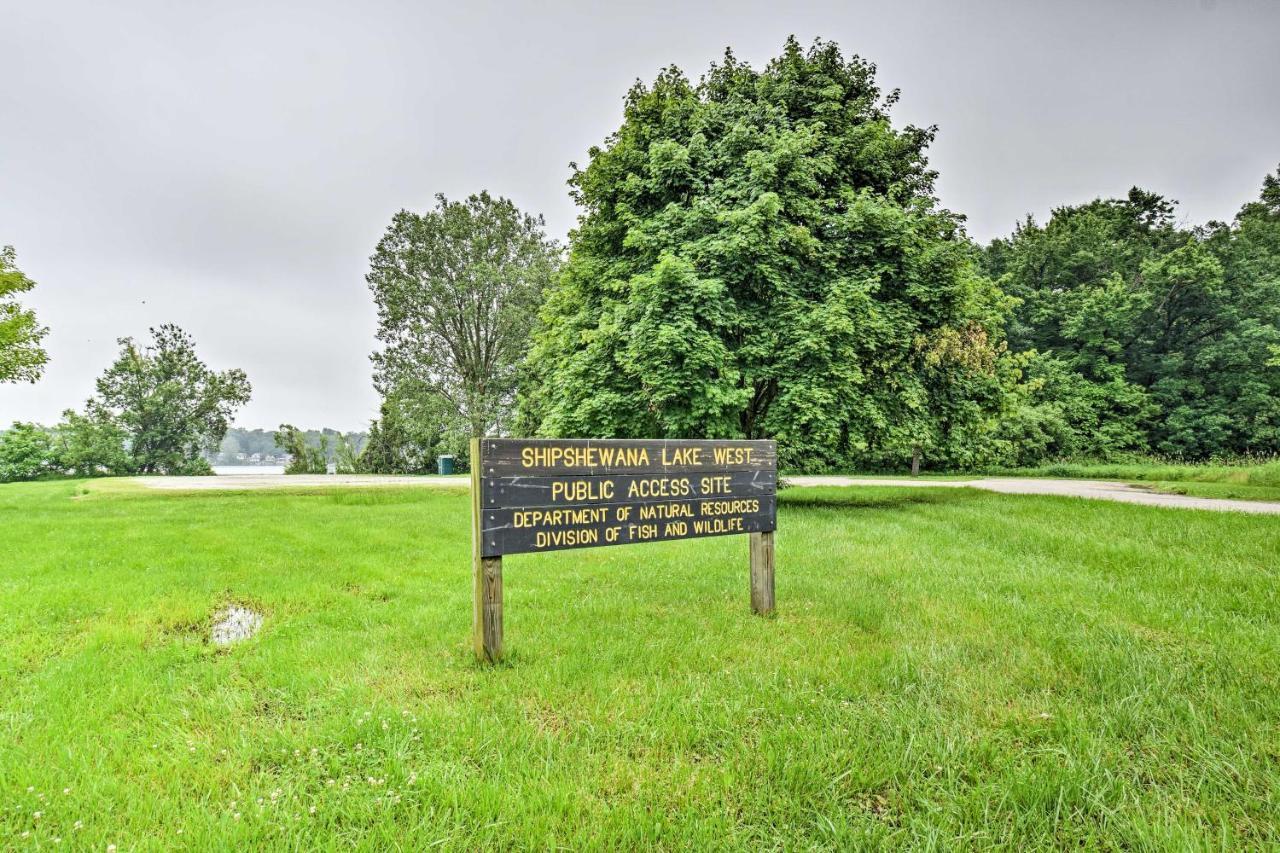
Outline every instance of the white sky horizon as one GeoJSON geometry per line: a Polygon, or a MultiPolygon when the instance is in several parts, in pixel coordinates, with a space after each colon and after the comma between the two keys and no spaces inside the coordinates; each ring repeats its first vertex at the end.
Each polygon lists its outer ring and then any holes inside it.
{"type": "Polygon", "coordinates": [[[236,417],[237,427],[272,429],[284,421],[306,428],[364,429],[377,410],[368,357],[374,346],[375,310],[363,279],[368,257],[396,209],[428,209],[438,191],[456,199],[485,188],[547,218],[548,234],[562,241],[577,216],[566,186],[570,166],[618,127],[627,87],[674,63],[695,81],[728,47],[758,68],[778,53],[790,33],[806,44],[819,35],[877,64],[882,90],[902,89],[894,123],[940,126],[930,155],[943,205],[967,216],[969,234],[981,242],[1008,234],[1027,213],[1045,222],[1052,207],[1124,194],[1134,184],[1177,200],[1185,224],[1230,219],[1280,163],[1280,3],[1263,0],[1136,0],[1122,5],[1104,2],[874,2],[576,4],[301,3],[0,2],[0,116],[0,245],[15,245],[19,265],[38,285],[24,300],[49,328],[50,369],[37,385],[0,385],[0,420],[56,421],[64,408],[80,408],[125,336],[145,339],[148,327],[171,321],[193,333],[200,356],[213,368],[242,367],[254,385],[254,399],[236,417]]]}

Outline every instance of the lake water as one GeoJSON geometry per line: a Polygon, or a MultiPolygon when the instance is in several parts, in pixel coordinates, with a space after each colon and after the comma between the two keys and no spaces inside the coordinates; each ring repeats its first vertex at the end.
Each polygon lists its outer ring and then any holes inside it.
{"type": "Polygon", "coordinates": [[[216,475],[254,475],[258,476],[269,475],[284,475],[284,466],[274,465],[213,465],[213,469],[216,475]]]}

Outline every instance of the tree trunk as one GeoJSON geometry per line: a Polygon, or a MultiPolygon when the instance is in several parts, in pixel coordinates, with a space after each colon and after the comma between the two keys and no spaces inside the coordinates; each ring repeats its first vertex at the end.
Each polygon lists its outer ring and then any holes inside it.
{"type": "Polygon", "coordinates": [[[911,476],[915,477],[919,475],[921,456],[921,450],[919,446],[916,446],[913,451],[911,466],[911,476]]]}

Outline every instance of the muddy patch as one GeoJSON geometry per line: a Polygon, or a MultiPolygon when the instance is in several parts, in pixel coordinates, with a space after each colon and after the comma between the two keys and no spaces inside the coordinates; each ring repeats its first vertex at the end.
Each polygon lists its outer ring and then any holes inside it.
{"type": "Polygon", "coordinates": [[[263,622],[262,615],[246,607],[238,605],[231,605],[215,614],[210,637],[211,642],[217,646],[225,646],[248,639],[257,633],[263,622]]]}

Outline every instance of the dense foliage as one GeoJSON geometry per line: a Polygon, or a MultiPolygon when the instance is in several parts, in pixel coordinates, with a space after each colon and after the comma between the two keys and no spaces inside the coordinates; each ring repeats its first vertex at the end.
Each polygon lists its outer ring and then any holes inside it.
{"type": "Polygon", "coordinates": [[[336,474],[351,474],[364,472],[364,468],[361,458],[360,442],[364,434],[340,433],[335,437],[333,449],[334,466],[336,474]]]}
{"type": "Polygon", "coordinates": [[[60,424],[49,430],[30,424],[16,424],[0,438],[0,480],[25,480],[51,476],[86,476],[140,474],[198,474],[212,471],[204,455],[216,448],[226,432],[234,411],[249,399],[250,385],[242,370],[212,371],[196,356],[192,337],[174,325],[165,325],[152,330],[152,343],[142,347],[130,338],[119,339],[121,354],[97,381],[97,395],[88,401],[82,413],[67,409],[60,424]]]}
{"type": "Polygon", "coordinates": [[[90,401],[90,411],[97,410],[117,424],[125,434],[131,469],[137,473],[190,474],[210,471],[203,454],[219,445],[235,410],[250,400],[251,386],[242,370],[213,371],[196,356],[193,338],[176,326],[167,324],[151,330],[152,343],[143,347],[130,338],[120,338],[121,354],[97,381],[97,397],[90,401]]]}
{"type": "Polygon", "coordinates": [[[876,88],[873,66],[822,41],[805,50],[791,39],[780,57],[758,72],[729,54],[694,86],[674,67],[627,94],[623,124],[570,180],[582,213],[564,272],[549,296],[529,363],[531,382],[522,400],[522,429],[556,436],[777,437],[786,462],[816,469],[907,457],[923,449],[934,458],[972,464],[969,436],[988,430],[1000,407],[1001,296],[979,272],[958,216],[939,208],[925,154],[933,130],[890,125],[889,111],[897,97],[876,88]]]}
{"type": "Polygon", "coordinates": [[[31,290],[35,284],[17,268],[14,249],[10,246],[0,247],[0,383],[15,382],[34,382],[40,377],[47,361],[47,355],[41,344],[48,330],[40,325],[33,310],[23,308],[17,299],[17,295],[31,290]]]}
{"type": "Polygon", "coordinates": [[[40,479],[47,476],[62,473],[56,463],[53,438],[50,431],[35,424],[18,422],[0,435],[0,482],[26,481],[40,479]]]}
{"type": "Polygon", "coordinates": [[[402,382],[381,404],[379,418],[373,421],[360,460],[360,468],[371,473],[388,473],[426,474],[437,473],[437,457],[444,454],[454,455],[459,463],[457,471],[465,471],[469,452],[469,426],[445,399],[420,383],[402,382]]]}
{"type": "MultiPolygon", "coordinates": [[[[141,472],[130,452],[130,439],[124,424],[97,401],[90,401],[83,414],[70,410],[64,412],[62,421],[55,429],[56,442],[55,447],[54,466],[65,474],[81,477],[130,474],[141,472]]],[[[188,468],[193,473],[206,473],[208,469],[195,462],[188,468]]]]}
{"type": "Polygon", "coordinates": [[[559,249],[544,236],[542,218],[521,213],[511,201],[484,192],[457,203],[438,195],[436,208],[423,214],[403,210],[396,214],[372,257],[367,280],[378,309],[378,338],[384,347],[373,355],[376,388],[387,398],[396,398],[422,387],[447,404],[475,436],[504,428],[515,394],[517,371],[528,344],[528,333],[544,291],[558,263],[559,249]]]}
{"type": "Polygon", "coordinates": [[[314,445],[307,442],[306,434],[291,424],[281,424],[276,434],[276,442],[290,457],[285,469],[284,474],[326,474],[328,469],[329,436],[321,435],[318,445],[314,445]]]}
{"type": "Polygon", "coordinates": [[[1245,206],[1234,221],[1190,229],[1178,225],[1173,201],[1136,188],[1126,197],[1056,209],[1044,227],[1029,218],[1011,235],[978,252],[962,233],[960,218],[938,207],[924,152],[933,131],[891,126],[888,113],[896,95],[881,96],[870,65],[825,42],[804,50],[791,40],[780,57],[758,72],[728,56],[694,86],[675,68],[628,93],[622,125],[570,180],[582,214],[563,273],[549,294],[526,369],[519,430],[550,435],[778,438],[785,463],[804,468],[901,468],[908,459],[946,468],[1023,465],[1064,458],[1112,459],[1154,453],[1183,460],[1280,453],[1280,173],[1266,177],[1260,199],[1245,206]]]}
{"type": "Polygon", "coordinates": [[[1126,197],[1057,209],[1044,227],[1029,219],[1009,239],[994,241],[985,252],[986,267],[1005,292],[1019,300],[1007,330],[1012,348],[1036,351],[1025,358],[1023,394],[1001,427],[1014,437],[1015,461],[1025,465],[1046,457],[1112,458],[1130,452],[1153,452],[1184,459],[1280,452],[1280,299],[1280,180],[1267,176],[1260,201],[1245,205],[1232,224],[1214,223],[1191,231],[1177,226],[1172,202],[1136,188],[1126,197]]]}
{"type": "MultiPolygon", "coordinates": [[[[695,85],[674,67],[627,93],[621,125],[569,180],[581,213],[564,265],[541,220],[488,193],[396,215],[375,250],[366,279],[379,310],[374,382],[383,402],[367,434],[242,431],[219,447],[235,409],[249,398],[242,371],[213,372],[197,359],[189,335],[165,325],[146,349],[128,339],[82,413],[68,411],[55,429],[20,423],[0,438],[0,480],[62,475],[202,472],[215,449],[230,462],[290,453],[290,472],[434,473],[438,455],[452,454],[466,471],[469,437],[484,434],[623,437],[777,438],[783,465],[803,470],[1014,467],[1060,460],[1118,461],[1150,455],[1189,461],[1280,455],[1280,171],[1264,178],[1261,194],[1228,223],[1181,225],[1173,201],[1147,190],[1055,209],[1044,225],[1028,217],[1011,236],[979,249],[965,236],[961,217],[939,207],[926,154],[934,129],[894,125],[889,117],[898,94],[880,92],[872,65],[826,41],[804,48],[791,39],[780,56],[757,71],[728,54],[695,85]]],[[[7,249],[0,253],[0,381],[35,380],[44,366],[43,327],[13,297],[32,288],[7,249]]]]}

